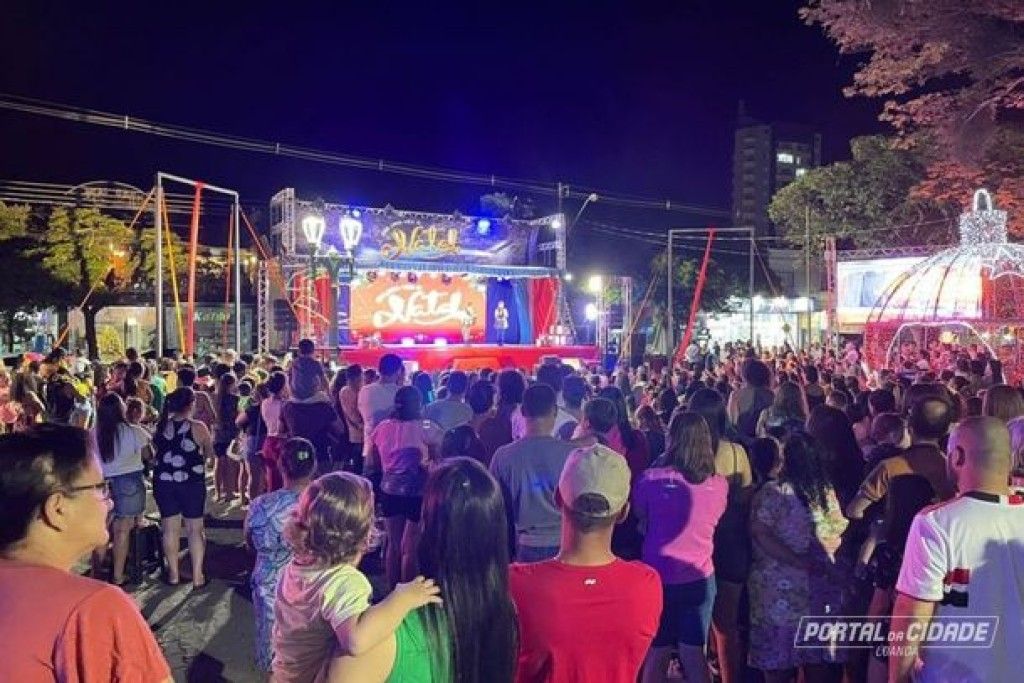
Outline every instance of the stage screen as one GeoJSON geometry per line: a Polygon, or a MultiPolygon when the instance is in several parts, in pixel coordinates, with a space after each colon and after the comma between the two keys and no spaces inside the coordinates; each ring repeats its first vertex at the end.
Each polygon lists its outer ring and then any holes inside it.
{"type": "Polygon", "coordinates": [[[362,279],[352,287],[350,309],[352,333],[360,338],[379,333],[383,343],[399,343],[404,339],[412,339],[419,343],[432,343],[441,337],[451,343],[462,342],[462,324],[464,311],[471,306],[475,316],[471,331],[471,340],[477,342],[484,340],[487,316],[485,285],[472,278],[460,277],[447,277],[437,274],[421,274],[411,283],[404,272],[396,281],[389,273],[381,273],[371,282],[362,279]]]}
{"type": "MultiPolygon", "coordinates": [[[[932,268],[899,288],[899,294],[889,302],[887,319],[898,317],[910,318],[935,315],[941,317],[976,317],[979,309],[981,292],[979,278],[968,269],[956,269],[946,273],[945,268],[932,268]],[[935,296],[941,286],[942,295],[939,305],[935,307],[935,296]]],[[[837,265],[837,321],[840,327],[862,326],[878,300],[901,275],[925,259],[925,257],[902,257],[898,258],[841,261],[837,265]]]]}

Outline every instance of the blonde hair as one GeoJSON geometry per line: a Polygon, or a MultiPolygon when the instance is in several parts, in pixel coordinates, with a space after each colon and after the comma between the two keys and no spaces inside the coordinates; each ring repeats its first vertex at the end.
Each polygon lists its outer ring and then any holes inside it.
{"type": "Polygon", "coordinates": [[[305,489],[284,531],[285,538],[291,546],[299,563],[329,566],[352,562],[367,548],[373,525],[374,502],[371,483],[363,477],[347,472],[332,472],[318,478],[305,489]]]}

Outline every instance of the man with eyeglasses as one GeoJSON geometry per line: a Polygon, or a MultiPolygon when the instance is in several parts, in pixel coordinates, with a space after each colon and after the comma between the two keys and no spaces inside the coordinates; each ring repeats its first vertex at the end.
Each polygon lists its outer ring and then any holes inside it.
{"type": "Polygon", "coordinates": [[[170,670],[152,634],[132,600],[117,587],[72,573],[73,566],[97,547],[108,543],[106,519],[111,507],[109,491],[86,430],[43,423],[25,432],[0,436],[0,559],[0,666],[5,681],[104,681],[125,680],[156,683],[171,680],[170,670]]]}

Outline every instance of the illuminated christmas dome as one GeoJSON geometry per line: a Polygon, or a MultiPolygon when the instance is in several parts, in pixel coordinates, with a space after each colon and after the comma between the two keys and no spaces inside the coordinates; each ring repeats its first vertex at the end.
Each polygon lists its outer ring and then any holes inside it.
{"type": "Polygon", "coordinates": [[[880,295],[868,317],[865,329],[865,345],[872,365],[892,367],[899,356],[899,346],[909,339],[922,347],[931,341],[983,344],[1006,364],[1020,356],[1020,345],[1024,337],[1024,245],[1009,242],[1007,231],[1007,212],[995,208],[987,190],[979,189],[974,194],[972,210],[961,214],[959,223],[960,243],[923,260],[900,275],[880,295]]]}

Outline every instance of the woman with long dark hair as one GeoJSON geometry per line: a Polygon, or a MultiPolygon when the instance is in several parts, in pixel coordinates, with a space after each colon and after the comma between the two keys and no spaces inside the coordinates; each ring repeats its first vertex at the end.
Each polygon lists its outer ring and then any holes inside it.
{"type": "Polygon", "coordinates": [[[762,411],[757,424],[757,437],[771,436],[782,438],[787,430],[793,427],[800,427],[805,423],[809,412],[806,398],[803,390],[799,384],[787,380],[780,383],[776,390],[772,405],[762,411]]]}
{"type": "Polygon", "coordinates": [[[641,560],[657,570],[663,585],[664,603],[659,627],[644,667],[643,683],[652,683],[665,680],[671,649],[677,647],[685,678],[689,681],[710,681],[705,652],[715,594],[715,570],[712,557],[714,530],[727,506],[728,484],[724,477],[716,475],[711,433],[703,416],[693,412],[677,412],[670,423],[667,448],[663,456],[642,475],[634,488],[632,497],[633,509],[640,520],[644,538],[641,560]]]}
{"type": "Polygon", "coordinates": [[[827,474],[844,510],[856,494],[865,474],[865,460],[856,440],[849,418],[843,411],[826,404],[817,406],[811,412],[806,423],[806,431],[818,442],[823,454],[827,474]]]}
{"type": "Polygon", "coordinates": [[[750,664],[762,671],[768,682],[792,680],[796,668],[802,667],[805,681],[824,680],[830,672],[828,665],[841,663],[843,651],[825,647],[796,649],[793,644],[800,619],[808,615],[826,614],[841,609],[843,583],[836,554],[847,525],[828,474],[823,450],[813,437],[803,432],[795,432],[787,437],[784,446],[783,466],[778,480],[765,482],[753,499],[751,512],[751,529],[754,540],[754,563],[748,584],[751,611],[750,664]]]}
{"type": "Polygon", "coordinates": [[[393,415],[378,424],[371,437],[371,462],[381,470],[381,507],[387,523],[388,540],[385,556],[386,576],[391,587],[403,579],[411,579],[415,574],[415,551],[418,535],[424,483],[427,477],[427,464],[435,459],[443,437],[441,429],[434,423],[423,418],[421,394],[416,387],[406,386],[396,391],[393,415]]]}
{"type": "Polygon", "coordinates": [[[635,417],[639,429],[644,435],[647,440],[649,454],[655,459],[665,451],[665,427],[651,405],[642,405],[636,411],[635,417]]]}
{"type": "Polygon", "coordinates": [[[214,396],[214,404],[216,419],[213,429],[213,442],[216,459],[214,473],[215,492],[218,501],[229,501],[234,498],[238,488],[239,464],[228,454],[229,446],[238,434],[239,429],[236,423],[239,412],[239,394],[237,388],[237,379],[233,373],[229,372],[221,376],[217,384],[214,396]]]}
{"type": "Polygon", "coordinates": [[[112,535],[113,559],[112,582],[118,585],[125,583],[125,568],[131,532],[145,508],[146,496],[144,477],[143,455],[149,446],[152,437],[141,427],[130,424],[126,418],[125,404],[121,396],[115,393],[107,393],[98,405],[95,434],[104,477],[109,483],[113,509],[112,535]]]}
{"type": "Polygon", "coordinates": [[[607,399],[616,405],[617,425],[608,435],[609,446],[624,456],[629,464],[634,481],[650,465],[651,459],[646,440],[641,432],[633,427],[630,418],[631,412],[628,407],[624,396],[618,387],[611,386],[600,389],[598,397],[607,399]]]}
{"type": "Polygon", "coordinates": [[[517,650],[517,624],[508,586],[508,539],[504,503],[497,483],[481,464],[469,458],[460,457],[444,461],[431,474],[423,490],[422,533],[418,546],[419,572],[439,585],[444,604],[423,607],[409,614],[394,635],[362,657],[333,659],[328,680],[333,682],[356,681],[371,683],[390,681],[451,681],[459,683],[506,683],[513,680],[517,650]]]}
{"type": "Polygon", "coordinates": [[[164,554],[167,572],[166,581],[171,585],[179,584],[179,560],[182,517],[186,530],[192,569],[192,580],[195,587],[204,587],[206,582],[203,566],[205,551],[204,517],[206,492],[204,459],[212,457],[213,447],[210,433],[205,424],[192,418],[195,405],[195,395],[192,388],[178,388],[167,396],[154,434],[155,466],[153,476],[153,495],[160,512],[164,554]]]}
{"type": "Polygon", "coordinates": [[[726,478],[729,485],[727,507],[715,530],[713,562],[715,567],[716,593],[712,619],[713,632],[720,661],[721,675],[724,683],[741,680],[744,660],[739,624],[740,601],[750,567],[750,542],[747,524],[753,476],[746,449],[732,439],[725,401],[719,393],[712,389],[701,389],[692,396],[688,408],[703,417],[710,430],[716,473],[726,478]]]}

